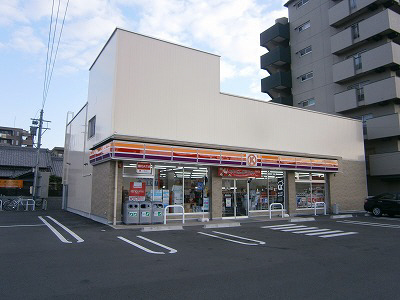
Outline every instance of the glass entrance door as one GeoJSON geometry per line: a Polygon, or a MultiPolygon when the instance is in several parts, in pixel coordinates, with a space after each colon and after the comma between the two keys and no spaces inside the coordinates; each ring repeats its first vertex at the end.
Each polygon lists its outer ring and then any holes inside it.
{"type": "Polygon", "coordinates": [[[239,179],[222,179],[222,217],[233,217],[248,216],[248,185],[247,180],[239,179]]]}

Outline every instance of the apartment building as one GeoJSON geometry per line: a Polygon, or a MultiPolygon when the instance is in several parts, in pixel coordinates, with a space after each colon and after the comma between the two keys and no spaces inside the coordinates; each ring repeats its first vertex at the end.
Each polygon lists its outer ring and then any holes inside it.
{"type": "Polygon", "coordinates": [[[0,145],[22,146],[31,147],[32,147],[33,143],[33,137],[30,132],[24,130],[20,128],[0,127],[0,145]]]}
{"type": "Polygon", "coordinates": [[[328,0],[290,0],[285,5],[288,9],[289,19],[285,18],[277,19],[276,24],[260,34],[260,45],[270,51],[261,57],[261,68],[269,72],[270,76],[262,79],[262,92],[268,93],[274,102],[317,111],[341,115],[362,120],[363,124],[369,196],[387,191],[400,191],[400,101],[400,6],[398,0],[344,0],[340,1],[328,0]]]}

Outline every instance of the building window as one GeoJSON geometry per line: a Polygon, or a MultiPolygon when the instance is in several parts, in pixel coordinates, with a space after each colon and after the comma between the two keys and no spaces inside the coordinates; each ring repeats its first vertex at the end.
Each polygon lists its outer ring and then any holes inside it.
{"type": "Polygon", "coordinates": [[[364,92],[364,86],[368,84],[369,84],[369,80],[361,82],[348,86],[348,90],[356,89],[356,96],[358,101],[363,101],[365,99],[364,92]]]}
{"type": "Polygon", "coordinates": [[[359,33],[359,24],[358,23],[351,25],[351,27],[352,35],[353,39],[359,38],[360,34],[359,33]]]}
{"type": "Polygon", "coordinates": [[[358,55],[354,56],[354,64],[355,70],[359,70],[362,69],[362,63],[361,56],[360,54],[356,54],[358,55]]]}
{"type": "Polygon", "coordinates": [[[361,120],[363,124],[363,134],[366,135],[367,133],[367,126],[366,121],[373,118],[373,114],[369,114],[365,115],[357,117],[355,118],[361,120]]]}
{"type": "Polygon", "coordinates": [[[305,30],[309,28],[310,28],[310,21],[308,21],[304,23],[296,28],[294,29],[297,30],[300,32],[305,30]]]}
{"type": "Polygon", "coordinates": [[[95,134],[96,120],[96,116],[95,116],[89,120],[88,127],[88,138],[90,138],[94,136],[95,134]]]}
{"type": "Polygon", "coordinates": [[[304,5],[308,3],[310,1],[308,0],[301,0],[294,5],[296,8],[299,8],[304,5]]]}
{"type": "Polygon", "coordinates": [[[349,1],[350,3],[350,9],[356,9],[357,7],[357,1],[355,0],[351,0],[349,1]]]}
{"type": "Polygon", "coordinates": [[[298,52],[300,56],[300,57],[310,53],[312,52],[312,48],[311,45],[307,47],[303,49],[302,49],[299,51],[298,52]]]}
{"type": "Polygon", "coordinates": [[[307,107],[315,105],[315,99],[313,98],[309,98],[311,99],[304,100],[300,102],[299,103],[299,107],[307,107]]]}
{"type": "Polygon", "coordinates": [[[321,173],[296,172],[295,177],[296,199],[297,209],[314,209],[316,202],[325,202],[325,174],[321,173]]]}
{"type": "Polygon", "coordinates": [[[313,71],[306,73],[298,77],[303,82],[305,81],[313,78],[313,71]]]}

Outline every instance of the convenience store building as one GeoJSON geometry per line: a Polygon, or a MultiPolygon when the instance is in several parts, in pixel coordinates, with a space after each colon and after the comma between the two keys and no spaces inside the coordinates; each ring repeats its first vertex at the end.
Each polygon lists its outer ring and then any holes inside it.
{"type": "Polygon", "coordinates": [[[64,166],[64,205],[67,210],[104,223],[120,223],[123,201],[132,200],[162,201],[166,204],[178,204],[184,206],[186,218],[199,218],[205,212],[210,219],[229,218],[243,218],[268,214],[270,203],[281,203],[289,215],[296,215],[314,213],[314,202],[325,202],[329,211],[336,203],[342,210],[360,210],[367,195],[362,125],[360,121],[227,94],[220,92],[220,57],[215,55],[116,28],[90,69],[88,101],[67,125],[65,143],[64,166]]]}

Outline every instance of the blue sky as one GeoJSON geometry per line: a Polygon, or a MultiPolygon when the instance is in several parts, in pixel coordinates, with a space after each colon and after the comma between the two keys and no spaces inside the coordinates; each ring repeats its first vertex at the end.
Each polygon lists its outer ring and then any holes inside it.
{"type": "MultiPolygon", "coordinates": [[[[220,55],[221,59],[221,91],[227,93],[259,99],[268,100],[268,96],[260,92],[260,79],[268,75],[266,71],[259,70],[259,57],[267,51],[259,45],[259,34],[274,23],[276,18],[288,16],[282,0],[111,0],[70,0],[66,19],[50,86],[44,109],[44,118],[51,121],[51,129],[43,135],[43,147],[51,148],[64,145],[64,138],[66,115],[68,111],[77,112],[86,103],[89,74],[88,69],[115,28],[118,27],[220,55]]],[[[37,117],[42,104],[42,99],[52,0],[1,0],[0,5],[0,91],[1,111],[0,126],[16,127],[28,130],[31,123],[31,118],[37,117]]],[[[55,0],[55,7],[60,3],[60,23],[68,0],[55,0]]]]}

